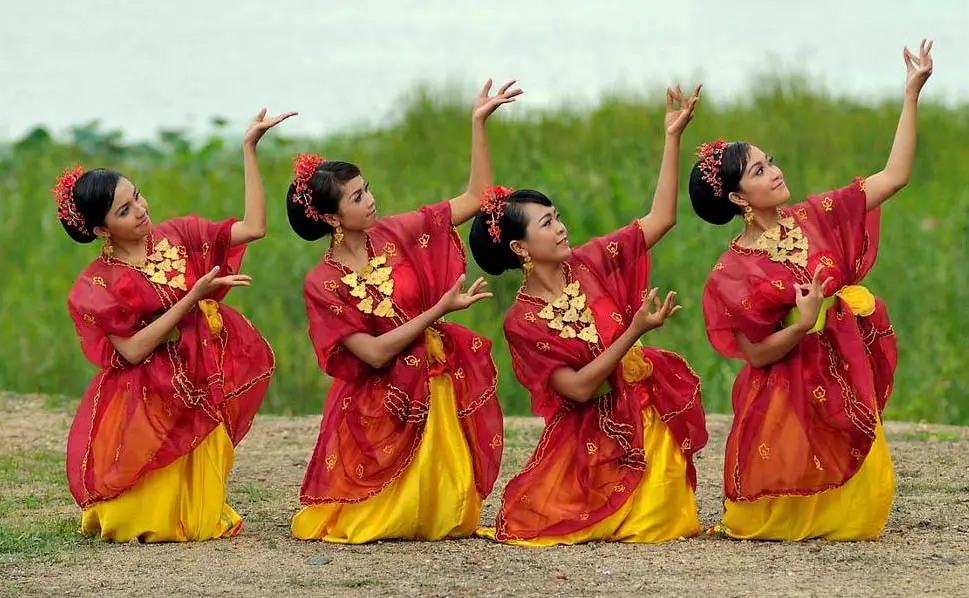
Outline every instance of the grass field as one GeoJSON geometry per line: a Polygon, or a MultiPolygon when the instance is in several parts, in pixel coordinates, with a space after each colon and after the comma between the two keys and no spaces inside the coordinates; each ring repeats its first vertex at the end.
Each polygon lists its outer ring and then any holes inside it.
{"type": "MultiPolygon", "coordinates": [[[[75,275],[96,255],[97,247],[75,245],[62,231],[47,191],[54,177],[73,162],[114,167],[133,179],[151,203],[155,221],[192,212],[215,219],[241,214],[243,201],[241,153],[235,144],[217,138],[191,142],[179,131],[166,132],[150,143],[128,144],[120,134],[79,126],[67,139],[53,140],[43,129],[0,149],[0,245],[0,390],[79,396],[93,373],[81,356],[64,304],[75,275]]],[[[969,325],[969,246],[969,106],[948,107],[928,104],[921,107],[919,149],[911,184],[884,208],[880,260],[865,284],[887,301],[899,338],[901,354],[895,393],[889,408],[889,418],[969,424],[969,374],[965,336],[969,325]]],[[[269,339],[278,357],[278,370],[263,409],[274,414],[318,413],[329,381],[318,371],[305,330],[305,314],[300,289],[304,274],[318,261],[325,246],[302,242],[289,230],[284,211],[284,194],[290,178],[290,158],[299,150],[357,162],[370,180],[382,214],[404,211],[460,193],[466,184],[469,136],[468,110],[461,101],[436,102],[418,94],[397,123],[379,130],[350,132],[325,139],[290,139],[274,131],[261,147],[261,161],[269,199],[269,237],[250,248],[244,269],[255,278],[254,287],[233,292],[228,301],[241,308],[269,339]]],[[[652,197],[662,145],[662,106],[657,98],[615,97],[585,111],[552,110],[490,124],[490,138],[498,183],[543,190],[558,203],[575,244],[611,230],[646,212],[652,197]]],[[[796,80],[765,80],[743,104],[716,104],[708,94],[685,138],[684,148],[720,136],[754,142],[776,155],[795,197],[847,184],[855,175],[868,175],[884,166],[898,115],[899,102],[865,105],[828,96],[796,80]]],[[[699,298],[706,274],[737,228],[708,226],[693,216],[684,189],[692,152],[683,152],[680,220],[654,252],[654,283],[677,290],[686,310],[645,341],[683,353],[703,379],[707,411],[729,411],[729,390],[738,365],[717,357],[706,340],[699,298]]],[[[508,414],[527,414],[528,398],[512,377],[499,325],[520,281],[510,274],[494,282],[497,298],[455,318],[492,338],[501,374],[500,396],[508,414]]]]}

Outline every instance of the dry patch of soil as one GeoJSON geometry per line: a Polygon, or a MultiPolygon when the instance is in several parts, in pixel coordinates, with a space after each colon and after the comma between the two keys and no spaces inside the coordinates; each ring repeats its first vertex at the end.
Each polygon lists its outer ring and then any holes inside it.
{"type": "MultiPolygon", "coordinates": [[[[360,596],[383,595],[424,596],[523,596],[704,595],[708,596],[969,595],[969,429],[891,422],[885,425],[896,469],[898,493],[886,533],[878,543],[756,543],[707,537],[657,546],[598,544],[538,550],[503,546],[477,539],[431,543],[385,542],[362,546],[341,546],[293,541],[288,534],[289,519],[298,508],[297,491],[318,431],[319,417],[290,418],[262,416],[237,452],[235,469],[229,491],[231,504],[246,518],[246,527],[236,539],[184,545],[108,545],[90,541],[69,543],[39,555],[0,554],[0,594],[22,596],[46,595],[235,596],[360,596]],[[328,564],[310,564],[311,556],[331,558],[328,564]]],[[[0,404],[0,458],[30,466],[35,455],[42,460],[62,451],[70,415],[43,409],[43,398],[1,395],[0,404]]],[[[19,484],[4,479],[1,499],[16,506],[7,509],[6,525],[14,515],[24,527],[36,516],[77,517],[62,481],[48,474],[22,477],[19,484]]],[[[707,527],[717,523],[721,508],[722,452],[730,418],[709,416],[710,442],[697,461],[701,520],[707,527]]],[[[510,417],[500,488],[528,457],[541,429],[540,420],[510,417]]],[[[483,522],[493,519],[499,496],[497,491],[487,500],[483,522]]]]}

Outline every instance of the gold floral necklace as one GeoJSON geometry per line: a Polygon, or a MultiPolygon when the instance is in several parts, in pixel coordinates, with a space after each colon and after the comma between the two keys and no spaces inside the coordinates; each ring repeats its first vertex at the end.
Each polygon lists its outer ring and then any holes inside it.
{"type": "Polygon", "coordinates": [[[780,263],[787,262],[805,268],[807,267],[808,249],[808,240],[800,226],[796,224],[792,216],[778,212],[778,220],[776,224],[763,232],[754,244],[753,248],[767,253],[770,260],[780,263]]]}
{"type": "Polygon", "coordinates": [[[587,304],[587,297],[581,290],[579,282],[575,281],[566,286],[562,294],[554,300],[547,303],[544,308],[537,313],[538,317],[546,321],[549,328],[558,332],[560,337],[565,339],[578,338],[592,345],[600,342],[592,311],[587,304]]]}
{"type": "Polygon", "coordinates": [[[148,255],[145,263],[140,269],[153,283],[164,284],[176,289],[187,291],[185,279],[186,261],[187,252],[184,247],[171,245],[168,240],[163,238],[154,247],[153,252],[148,255]]]}
{"type": "Polygon", "coordinates": [[[379,255],[369,260],[365,266],[358,271],[347,274],[340,281],[350,288],[350,295],[362,301],[357,303],[357,307],[361,312],[382,317],[392,318],[396,315],[391,298],[394,290],[394,282],[391,277],[393,267],[386,265],[387,259],[385,255],[379,255]],[[368,291],[367,287],[374,289],[381,300],[375,304],[374,297],[368,291]]]}
{"type": "Polygon", "coordinates": [[[145,262],[139,265],[114,257],[110,246],[107,246],[103,253],[106,260],[110,263],[118,263],[143,273],[153,284],[166,285],[172,288],[187,291],[185,276],[187,251],[183,246],[172,245],[167,239],[163,238],[157,243],[153,243],[151,233],[146,239],[146,249],[151,248],[146,254],[145,262]]]}
{"type": "MultiPolygon", "coordinates": [[[[588,305],[587,296],[583,293],[579,282],[573,279],[571,268],[567,262],[563,266],[566,285],[561,294],[551,301],[545,301],[538,297],[524,293],[524,280],[519,293],[519,298],[527,302],[543,306],[541,310],[537,312],[537,317],[545,321],[548,327],[558,333],[559,337],[564,339],[577,338],[586,342],[594,349],[598,346],[600,340],[592,311],[588,305]]],[[[525,318],[535,322],[534,312],[530,312],[525,318]]]]}

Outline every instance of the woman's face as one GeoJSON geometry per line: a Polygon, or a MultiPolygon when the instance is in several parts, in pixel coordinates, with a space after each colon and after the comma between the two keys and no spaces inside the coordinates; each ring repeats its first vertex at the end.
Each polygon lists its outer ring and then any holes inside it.
{"type": "Polygon", "coordinates": [[[740,181],[738,190],[730,194],[730,201],[742,206],[746,203],[756,210],[766,210],[774,208],[787,202],[791,196],[790,192],[785,183],[783,173],[779,167],[774,164],[772,156],[768,155],[758,147],[751,145],[748,154],[748,161],[740,181]]]}
{"type": "Polygon", "coordinates": [[[376,202],[369,189],[369,183],[360,175],[359,175],[342,185],[342,194],[338,204],[337,222],[344,230],[357,231],[366,230],[375,224],[377,217],[376,202]]]}
{"type": "Polygon", "coordinates": [[[559,212],[552,206],[545,206],[535,203],[525,203],[518,206],[526,215],[527,223],[524,240],[514,242],[531,258],[533,263],[559,264],[567,259],[571,253],[567,229],[561,219],[559,212]]]}
{"type": "Polygon", "coordinates": [[[152,227],[148,203],[131,181],[121,177],[115,189],[113,202],[105,217],[105,227],[98,227],[101,231],[101,236],[108,236],[112,241],[129,242],[139,241],[145,237],[152,227]]]}

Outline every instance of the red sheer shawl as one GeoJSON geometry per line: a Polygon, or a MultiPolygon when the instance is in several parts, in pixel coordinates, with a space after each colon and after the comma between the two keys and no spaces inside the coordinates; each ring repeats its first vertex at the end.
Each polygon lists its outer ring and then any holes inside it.
{"type": "MultiPolygon", "coordinates": [[[[482,497],[489,495],[498,473],[503,446],[502,415],[495,393],[496,371],[490,354],[491,342],[463,327],[442,321],[432,326],[443,342],[446,363],[440,364],[429,358],[424,335],[399,354],[390,366],[375,370],[346,350],[340,341],[354,333],[384,334],[434,305],[465,270],[464,248],[452,224],[449,201],[408,213],[381,219],[368,233],[370,258],[382,256],[391,269],[393,317],[365,313],[357,306],[364,298],[351,296],[351,288],[341,280],[352,272],[332,259],[328,251],[322,263],[307,275],[304,286],[310,336],[321,368],[334,379],[325,404],[319,437],[299,494],[303,504],[361,501],[378,493],[404,472],[419,447],[428,413],[430,376],[447,373],[454,387],[459,419],[471,452],[477,490],[482,497]]],[[[376,288],[367,287],[374,306],[385,297],[376,288]]]]}
{"type": "MultiPolygon", "coordinates": [[[[753,500],[763,496],[808,495],[842,485],[858,471],[874,440],[876,423],[890,395],[897,358],[896,341],[884,304],[878,299],[873,314],[858,318],[840,298],[828,311],[824,329],[803,339],[784,359],[765,368],[744,367],[733,386],[734,423],[726,447],[724,479],[726,497],[733,501],[753,500]]],[[[878,247],[879,209],[867,212],[863,181],[859,178],[852,185],[816,196],[783,211],[794,218],[810,242],[807,268],[771,261],[763,252],[745,249],[735,243],[723,254],[708,278],[702,301],[709,339],[718,352],[731,358],[744,358],[734,335],[738,332],[757,343],[780,328],[782,320],[795,306],[795,283],[807,283],[818,264],[824,268],[820,278],[834,278],[826,293],[859,283],[874,265],[878,247]]]]}
{"type": "MultiPolygon", "coordinates": [[[[139,481],[146,473],[167,465],[189,452],[221,422],[235,444],[245,436],[266,392],[275,364],[269,345],[248,320],[230,307],[218,303],[208,319],[198,307],[182,320],[170,340],[159,346],[142,364],[130,365],[116,352],[108,336],[130,337],[182,298],[186,291],[166,284],[151,282],[146,273],[103,254],[83,271],[69,294],[68,308],[86,358],[100,369],[84,394],[68,436],[67,469],[70,490],[80,507],[118,496],[139,481]],[[221,329],[208,323],[210,319],[221,322],[221,329]]],[[[165,241],[185,264],[184,287],[188,289],[216,264],[225,272],[238,272],[245,246],[230,247],[231,220],[217,223],[191,216],[163,222],[145,239],[150,253],[165,241]]],[[[227,288],[210,299],[221,303],[227,288]]]]}
{"type": "Polygon", "coordinates": [[[546,303],[522,293],[505,318],[505,330],[517,379],[530,391],[533,413],[546,419],[546,427],[534,452],[523,470],[505,488],[495,534],[499,540],[521,539],[568,534],[598,523],[621,507],[638,486],[649,458],[643,448],[643,410],[648,404],[655,408],[672,433],[686,459],[690,480],[696,484],[692,456],[708,441],[698,379],[686,362],[675,353],[647,347],[635,347],[643,356],[639,372],[625,371],[633,365],[625,360],[609,379],[610,391],[597,399],[580,405],[562,398],[550,386],[551,373],[563,366],[579,369],[588,363],[625,330],[648,288],[649,258],[639,221],[605,237],[597,238],[576,249],[565,265],[569,283],[577,280],[593,312],[600,340],[591,344],[578,338],[564,339],[536,314],[546,303]]]}

